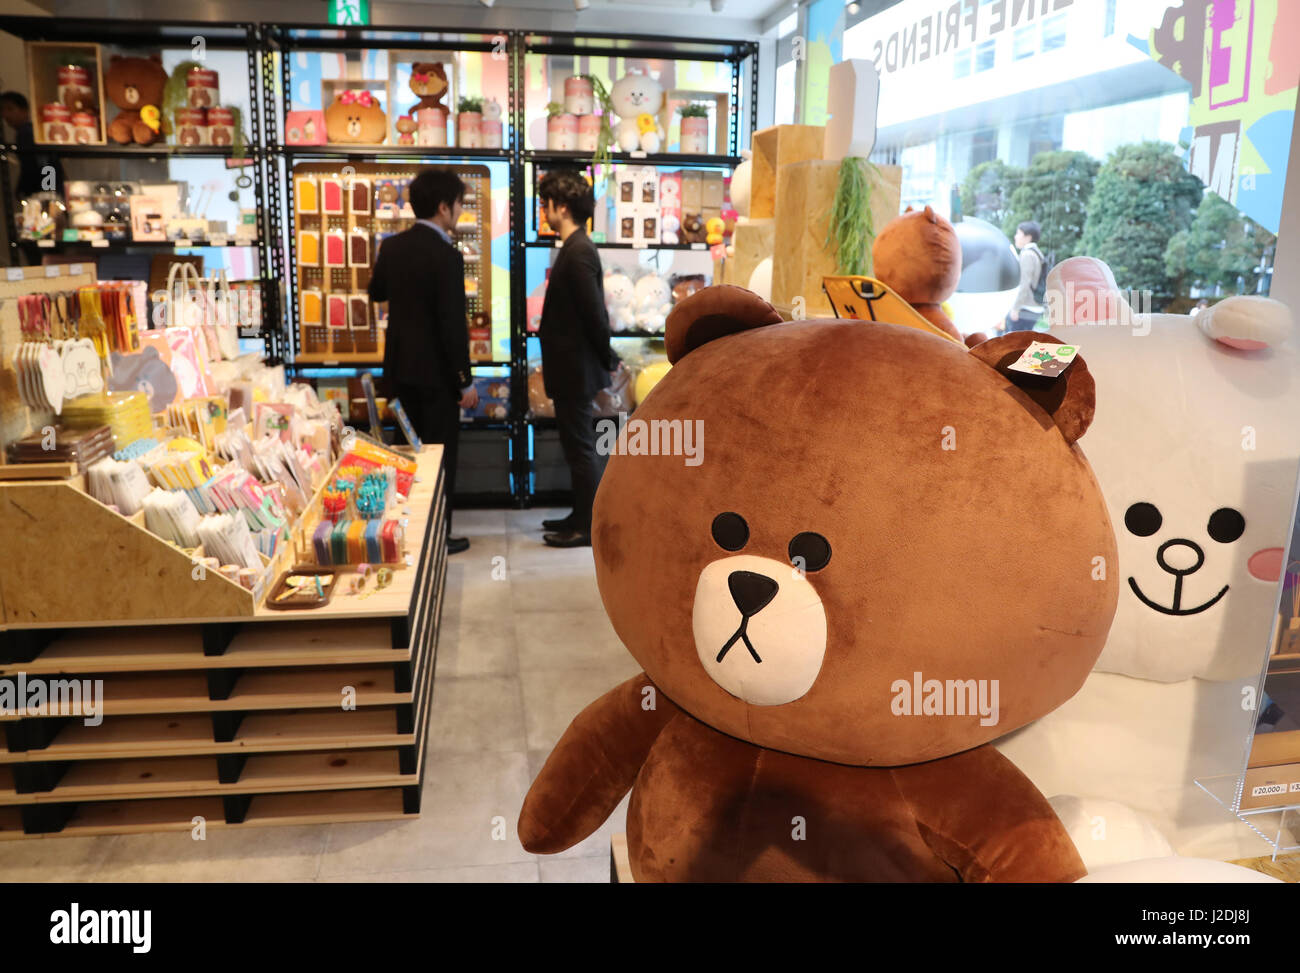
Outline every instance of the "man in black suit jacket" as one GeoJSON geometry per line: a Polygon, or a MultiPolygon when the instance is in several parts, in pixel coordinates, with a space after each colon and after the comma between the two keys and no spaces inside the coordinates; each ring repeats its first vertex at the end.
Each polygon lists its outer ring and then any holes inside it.
{"type": "Polygon", "coordinates": [[[605,304],[601,260],[584,229],[595,207],[592,189],[583,176],[571,170],[550,171],[539,183],[538,192],[549,224],[558,230],[563,244],[550,272],[539,328],[543,361],[542,369],[546,393],[554,402],[560,440],[572,476],[574,511],[562,520],[544,522],[546,544],[558,547],[589,546],[593,503],[602,471],[596,452],[592,397],[611,383],[610,373],[617,363],[610,345],[610,328],[605,304]]]}
{"type": "Polygon", "coordinates": [[[417,222],[411,228],[384,241],[377,254],[368,289],[371,301],[389,303],[383,373],[390,393],[399,398],[421,441],[444,444],[446,510],[449,554],[468,549],[468,539],[450,537],[461,407],[470,409],[479,401],[471,377],[464,282],[464,262],[454,237],[465,190],[462,180],[451,170],[426,168],[412,180],[407,194],[417,222]]]}

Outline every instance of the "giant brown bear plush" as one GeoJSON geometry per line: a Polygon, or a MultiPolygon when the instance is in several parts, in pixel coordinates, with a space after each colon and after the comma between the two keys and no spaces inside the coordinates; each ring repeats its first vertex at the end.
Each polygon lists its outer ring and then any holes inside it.
{"type": "Polygon", "coordinates": [[[739,287],[710,287],[678,303],[667,321],[666,343],[673,367],[632,416],[660,433],[693,422],[700,463],[660,447],[633,456],[632,437],[611,457],[596,500],[593,533],[597,582],[614,629],[645,671],[596,700],[574,719],[530,789],[518,821],[521,842],[534,853],[559,853],[593,833],[632,788],[626,836],[637,881],[1069,881],[1084,875],[1081,859],[1046,799],[989,742],[1055,709],[1081,686],[1104,643],[1116,604],[1115,541],[1103,497],[1078,444],[1094,412],[1094,382],[1080,357],[1056,380],[1007,370],[1033,336],[1018,332],[971,349],[910,327],[848,320],[783,323],[769,304],[739,287]]]}

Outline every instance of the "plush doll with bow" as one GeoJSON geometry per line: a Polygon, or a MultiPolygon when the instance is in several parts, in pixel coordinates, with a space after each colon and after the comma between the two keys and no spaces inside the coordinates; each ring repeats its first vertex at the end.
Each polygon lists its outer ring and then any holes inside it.
{"type": "Polygon", "coordinates": [[[387,116],[377,98],[368,90],[349,90],[339,93],[324,112],[328,143],[367,144],[378,144],[384,142],[387,134],[387,116]]]}

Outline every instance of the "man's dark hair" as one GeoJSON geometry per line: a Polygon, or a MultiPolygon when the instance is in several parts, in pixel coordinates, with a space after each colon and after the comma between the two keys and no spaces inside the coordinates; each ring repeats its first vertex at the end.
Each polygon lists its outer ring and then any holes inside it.
{"type": "Polygon", "coordinates": [[[550,171],[538,183],[538,195],[543,204],[549,202],[557,207],[562,206],[567,207],[571,218],[581,228],[593,215],[595,205],[593,189],[581,173],[574,170],[562,169],[550,171]]]}
{"type": "Polygon", "coordinates": [[[29,111],[29,106],[28,101],[25,96],[18,92],[14,91],[7,91],[0,94],[0,103],[8,103],[23,111],[29,111]]]}
{"type": "Polygon", "coordinates": [[[458,175],[450,169],[429,167],[420,171],[409,184],[408,198],[416,219],[430,219],[434,217],[443,203],[451,207],[464,196],[467,187],[458,175]]]}
{"type": "Polygon", "coordinates": [[[1030,237],[1032,242],[1037,243],[1041,236],[1041,227],[1039,223],[1035,221],[1025,221],[1018,224],[1017,229],[1030,237]]]}

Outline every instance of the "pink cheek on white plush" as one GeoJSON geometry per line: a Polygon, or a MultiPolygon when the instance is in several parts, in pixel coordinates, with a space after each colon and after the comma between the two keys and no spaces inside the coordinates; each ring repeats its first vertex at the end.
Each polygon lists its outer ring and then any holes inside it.
{"type": "Polygon", "coordinates": [[[1248,559],[1248,572],[1257,579],[1269,582],[1276,582],[1282,574],[1284,551],[1279,547],[1260,549],[1248,559]]]}
{"type": "Polygon", "coordinates": [[[1267,348],[1268,344],[1264,342],[1249,339],[1226,337],[1220,337],[1215,339],[1220,343],[1239,350],[1257,350],[1267,348]]]}

